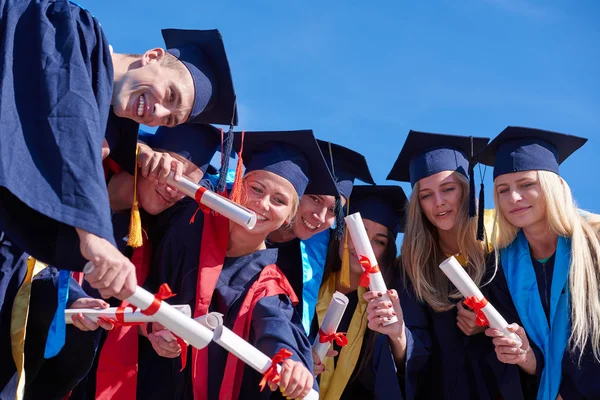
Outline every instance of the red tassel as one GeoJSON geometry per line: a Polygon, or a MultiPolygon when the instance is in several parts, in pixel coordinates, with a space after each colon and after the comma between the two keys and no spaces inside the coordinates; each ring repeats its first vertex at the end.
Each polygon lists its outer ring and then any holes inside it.
{"type": "Polygon", "coordinates": [[[245,131],[242,131],[242,136],[240,150],[237,155],[238,157],[235,176],[231,193],[230,199],[236,203],[241,205],[242,195],[242,176],[243,160],[242,156],[245,131]]]}

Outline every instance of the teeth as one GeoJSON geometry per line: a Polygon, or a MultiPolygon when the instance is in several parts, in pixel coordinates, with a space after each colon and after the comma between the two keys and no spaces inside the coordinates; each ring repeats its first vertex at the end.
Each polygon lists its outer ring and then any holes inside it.
{"type": "Polygon", "coordinates": [[[439,214],[437,215],[439,216],[444,216],[449,212],[443,212],[439,214]]]}
{"type": "Polygon", "coordinates": [[[139,103],[137,111],[137,115],[141,117],[143,115],[144,109],[144,98],[142,94],[139,99],[139,103]]]}
{"type": "Polygon", "coordinates": [[[302,220],[306,227],[307,227],[311,230],[314,230],[318,228],[318,226],[315,226],[306,221],[303,217],[302,220]]]}
{"type": "Polygon", "coordinates": [[[268,219],[262,215],[258,214],[257,215],[257,220],[262,221],[264,221],[268,219]]]}

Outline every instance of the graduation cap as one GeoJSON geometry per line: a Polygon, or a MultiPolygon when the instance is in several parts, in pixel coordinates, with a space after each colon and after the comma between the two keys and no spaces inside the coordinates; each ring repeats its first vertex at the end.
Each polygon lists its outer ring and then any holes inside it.
{"type": "Polygon", "coordinates": [[[392,185],[383,185],[379,186],[355,186],[352,198],[352,202],[350,209],[350,213],[360,212],[362,218],[371,220],[381,224],[388,228],[393,234],[395,240],[399,232],[403,232],[404,228],[403,224],[404,220],[405,208],[407,201],[407,197],[403,190],[400,186],[392,185]]]}
{"type": "Polygon", "coordinates": [[[259,131],[236,133],[234,139],[234,146],[237,151],[241,151],[241,155],[247,172],[258,170],[265,170],[277,174],[290,182],[296,190],[299,197],[303,195],[309,183],[314,194],[338,196],[338,192],[333,178],[322,155],[312,130],[298,130],[296,131],[259,131]]]}
{"type": "Polygon", "coordinates": [[[354,180],[358,179],[366,183],[374,185],[375,183],[371,175],[366,159],[362,154],[340,145],[321,140],[317,140],[318,144],[330,170],[336,181],[336,184],[340,195],[349,200],[354,184],[354,180]]]}
{"type": "Polygon", "coordinates": [[[494,138],[489,144],[478,156],[481,163],[494,167],[494,178],[504,174],[522,171],[537,170],[551,171],[559,175],[559,165],[573,153],[585,144],[588,139],[571,135],[531,128],[509,126],[494,138]]]}
{"type": "Polygon", "coordinates": [[[176,153],[193,163],[205,173],[215,153],[219,150],[221,142],[221,130],[207,124],[182,124],[175,127],[159,127],[154,135],[150,135],[148,145],[153,148],[157,148],[176,153]]]}
{"type": "Polygon", "coordinates": [[[421,132],[410,130],[404,145],[394,165],[388,175],[386,179],[404,182],[410,182],[412,187],[420,180],[443,171],[455,171],[467,177],[470,181],[469,206],[469,216],[472,217],[478,214],[479,218],[478,225],[477,240],[483,240],[483,226],[484,192],[482,181],[479,196],[479,209],[477,214],[475,208],[475,191],[473,171],[476,163],[476,156],[487,144],[490,138],[441,134],[421,132]]]}
{"type": "Polygon", "coordinates": [[[187,122],[208,124],[237,125],[238,121],[237,111],[235,105],[235,93],[230,69],[221,34],[218,30],[197,30],[163,29],[162,34],[167,48],[167,52],[179,59],[187,68],[191,74],[194,83],[195,93],[193,107],[187,122]]]}

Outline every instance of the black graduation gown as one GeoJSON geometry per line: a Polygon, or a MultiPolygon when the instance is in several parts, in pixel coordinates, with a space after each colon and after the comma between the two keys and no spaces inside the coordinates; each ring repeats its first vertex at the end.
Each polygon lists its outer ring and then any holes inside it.
{"type": "MultiPolygon", "coordinates": [[[[280,349],[285,348],[292,352],[291,360],[302,362],[311,372],[313,364],[311,345],[303,329],[300,317],[296,312],[290,298],[284,295],[263,297],[257,302],[252,315],[251,328],[248,342],[268,356],[273,357],[280,349]]],[[[212,299],[211,310],[224,314],[224,325],[232,329],[241,306],[249,288],[258,278],[263,268],[277,262],[277,249],[266,249],[245,256],[234,258],[226,258],[212,299]]],[[[209,357],[209,398],[218,398],[226,362],[229,352],[212,342],[208,347],[209,357]]],[[[239,399],[266,399],[280,396],[279,391],[272,393],[267,387],[263,392],[259,392],[259,383],[263,376],[245,365],[239,399]]]]}
{"type": "MultiPolygon", "coordinates": [[[[571,354],[567,349],[562,360],[562,380],[559,392],[564,400],[600,399],[600,363],[594,361],[591,345],[590,339],[579,362],[579,354],[571,354]]],[[[492,291],[490,299],[497,308],[509,323],[516,323],[523,326],[519,317],[510,294],[503,269],[499,262],[498,272],[492,284],[492,291]]],[[[549,301],[554,265],[554,255],[546,262],[545,266],[536,260],[532,259],[532,264],[535,271],[540,296],[547,318],[550,312],[549,301]]],[[[536,357],[536,375],[535,384],[539,383],[544,365],[544,358],[537,345],[530,339],[530,344],[536,357]]],[[[531,389],[537,389],[534,384],[530,384],[531,389]]]]}
{"type": "MultiPolygon", "coordinates": [[[[496,399],[500,396],[505,399],[523,399],[519,370],[516,366],[500,363],[497,359],[491,339],[483,334],[467,336],[462,333],[456,323],[457,312],[455,308],[444,312],[435,312],[429,306],[418,301],[414,295],[411,285],[404,282],[401,271],[397,269],[395,278],[406,327],[407,345],[405,366],[398,371],[406,399],[454,399],[458,400],[473,399],[496,399]]],[[[489,297],[487,287],[482,287],[483,296],[489,297]]],[[[384,341],[378,341],[378,345],[388,344],[384,341]]]]}
{"type": "Polygon", "coordinates": [[[21,248],[39,260],[66,269],[81,270],[86,263],[80,253],[75,226],[113,242],[108,199],[101,161],[101,149],[106,127],[113,87],[113,68],[108,43],[99,24],[89,12],[66,0],[0,0],[0,93],[1,97],[0,122],[0,228],[21,248]]]}

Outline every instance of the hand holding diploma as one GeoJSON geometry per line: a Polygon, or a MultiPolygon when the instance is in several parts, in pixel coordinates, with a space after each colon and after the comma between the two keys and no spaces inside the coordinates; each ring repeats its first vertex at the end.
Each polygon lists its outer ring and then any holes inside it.
{"type": "Polygon", "coordinates": [[[313,346],[313,351],[321,362],[325,357],[333,341],[336,341],[340,346],[344,346],[348,343],[344,333],[338,333],[337,330],[348,304],[348,298],[341,293],[336,291],[333,295],[329,306],[320,328],[318,336],[315,339],[313,346]]]}
{"type": "MultiPolygon", "coordinates": [[[[354,246],[364,271],[359,285],[369,287],[370,291],[382,293],[382,300],[390,301],[387,291],[386,285],[378,266],[377,261],[360,214],[358,212],[344,218],[354,246]]],[[[390,320],[385,322],[384,325],[392,324],[398,321],[397,316],[393,316],[390,320]]]]}
{"type": "Polygon", "coordinates": [[[453,256],[440,263],[440,268],[466,299],[464,303],[475,312],[477,325],[482,326],[489,326],[498,330],[505,336],[522,345],[522,341],[516,334],[508,329],[508,323],[488,301],[483,295],[477,286],[464,269],[453,256]]]}

